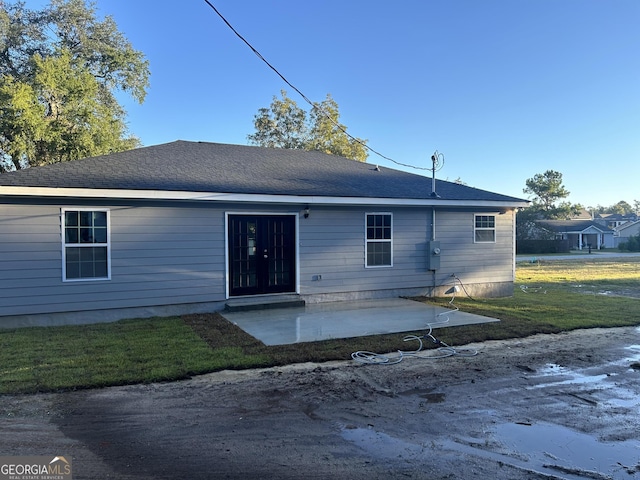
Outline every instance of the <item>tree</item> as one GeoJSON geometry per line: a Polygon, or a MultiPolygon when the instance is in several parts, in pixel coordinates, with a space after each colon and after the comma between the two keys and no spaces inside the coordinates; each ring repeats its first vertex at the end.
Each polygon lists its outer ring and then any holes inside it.
{"type": "Polygon", "coordinates": [[[352,138],[346,132],[347,128],[339,122],[339,106],[329,93],[322,103],[314,103],[309,114],[288,97],[283,89],[280,100],[275,95],[269,108],[260,108],[254,119],[255,132],[247,136],[250,143],[256,145],[275,148],[287,148],[320,151],[326,153],[333,154],[360,161],[366,161],[368,154],[365,146],[366,140],[352,138]]]}
{"type": "Polygon", "coordinates": [[[254,119],[255,133],[248,136],[250,143],[264,147],[294,149],[304,149],[308,142],[309,136],[306,112],[297,106],[294,100],[287,97],[285,91],[281,91],[282,101],[274,96],[270,108],[260,108],[254,119]]]}
{"type": "Polygon", "coordinates": [[[149,76],[149,65],[143,54],[135,50],[118,29],[112,18],[97,19],[94,3],[86,4],[84,0],[51,0],[50,5],[39,11],[26,9],[24,2],[1,2],[0,17],[0,172],[59,162],[130,149],[140,144],[138,139],[129,134],[126,125],[126,112],[114,96],[119,90],[127,93],[140,103],[144,102],[149,76]]]}
{"type": "Polygon", "coordinates": [[[607,207],[599,205],[597,207],[589,209],[594,212],[592,213],[599,214],[612,214],[631,215],[640,213],[640,201],[634,200],[632,205],[627,202],[623,200],[612,205],[607,207]]]}
{"type": "Polygon", "coordinates": [[[630,204],[625,201],[619,201],[611,207],[610,208],[610,212],[608,213],[615,213],[623,215],[631,214],[634,213],[634,209],[630,204]]]}
{"type": "Polygon", "coordinates": [[[541,174],[537,174],[532,178],[526,180],[526,187],[522,192],[533,195],[532,204],[529,208],[540,218],[551,219],[566,219],[578,214],[583,207],[578,204],[572,204],[565,201],[557,203],[560,200],[568,197],[570,193],[562,184],[562,173],[552,170],[548,170],[541,174]]]}
{"type": "Polygon", "coordinates": [[[581,212],[582,206],[578,204],[572,204],[566,201],[558,202],[568,196],[570,192],[562,185],[562,173],[548,169],[542,174],[537,174],[532,178],[526,179],[526,187],[522,191],[533,196],[531,205],[519,211],[516,217],[516,241],[535,239],[553,239],[554,235],[538,226],[535,221],[542,219],[566,219],[581,212]]]}

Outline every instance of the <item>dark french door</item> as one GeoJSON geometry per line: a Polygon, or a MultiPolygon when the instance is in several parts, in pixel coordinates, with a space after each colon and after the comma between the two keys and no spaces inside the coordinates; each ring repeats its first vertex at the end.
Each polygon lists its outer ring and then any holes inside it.
{"type": "Polygon", "coordinates": [[[296,279],[295,250],[295,217],[291,215],[229,215],[228,232],[230,296],[276,293],[295,292],[296,279]]]}

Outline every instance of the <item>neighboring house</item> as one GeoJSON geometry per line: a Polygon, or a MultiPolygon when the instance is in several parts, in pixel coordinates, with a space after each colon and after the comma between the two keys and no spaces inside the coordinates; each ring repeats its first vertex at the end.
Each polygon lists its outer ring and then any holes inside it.
{"type": "Polygon", "coordinates": [[[622,243],[627,241],[630,237],[640,235],[640,220],[632,222],[627,222],[614,229],[613,239],[614,241],[614,247],[616,248],[622,243]]]}
{"type": "Polygon", "coordinates": [[[554,233],[557,239],[568,240],[570,248],[581,250],[585,248],[600,249],[604,247],[610,248],[613,247],[613,231],[602,225],[590,220],[537,220],[536,225],[549,231],[554,233]]]}
{"type": "Polygon", "coordinates": [[[596,222],[605,225],[610,229],[614,229],[625,224],[630,222],[634,222],[638,219],[637,215],[633,214],[598,214],[595,219],[596,222]]]}
{"type": "Polygon", "coordinates": [[[527,206],[528,201],[437,179],[433,193],[431,178],[315,152],[196,142],[179,141],[65,163],[0,174],[0,323],[76,323],[223,309],[228,299],[285,295],[309,302],[415,295],[440,295],[452,286],[457,276],[471,296],[504,296],[512,294],[515,271],[515,209],[527,206]]]}
{"type": "Polygon", "coordinates": [[[571,219],[576,220],[576,219],[583,220],[592,220],[593,218],[592,214],[587,209],[583,208],[582,207],[577,215],[571,217],[571,219]]]}

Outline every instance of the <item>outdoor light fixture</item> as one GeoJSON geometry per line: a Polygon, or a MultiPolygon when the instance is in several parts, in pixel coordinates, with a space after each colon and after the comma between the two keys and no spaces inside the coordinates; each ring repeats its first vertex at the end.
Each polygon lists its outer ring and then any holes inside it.
{"type": "Polygon", "coordinates": [[[310,213],[310,210],[308,205],[307,205],[304,210],[304,218],[308,218],[310,213]]]}

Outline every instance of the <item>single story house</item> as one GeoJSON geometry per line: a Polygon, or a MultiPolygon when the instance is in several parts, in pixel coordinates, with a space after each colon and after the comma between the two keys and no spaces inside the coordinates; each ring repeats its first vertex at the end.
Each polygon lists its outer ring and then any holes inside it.
{"type": "Polygon", "coordinates": [[[628,241],[629,237],[640,235],[640,219],[635,221],[629,222],[624,223],[618,227],[614,228],[614,247],[618,247],[622,243],[628,241]]]}
{"type": "Polygon", "coordinates": [[[22,325],[95,322],[222,309],[230,299],[284,295],[311,302],[389,297],[403,295],[441,295],[459,279],[472,297],[512,295],[515,270],[515,209],[529,205],[525,200],[323,153],[200,142],[178,141],[170,143],[64,163],[0,174],[0,325],[18,322],[22,325]]]}
{"type": "Polygon", "coordinates": [[[606,227],[591,220],[538,220],[534,223],[539,227],[554,233],[557,239],[564,240],[568,240],[570,244],[570,248],[581,250],[584,248],[600,249],[604,247],[610,248],[613,247],[613,231],[606,227]]]}

